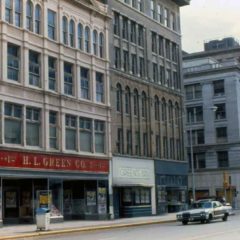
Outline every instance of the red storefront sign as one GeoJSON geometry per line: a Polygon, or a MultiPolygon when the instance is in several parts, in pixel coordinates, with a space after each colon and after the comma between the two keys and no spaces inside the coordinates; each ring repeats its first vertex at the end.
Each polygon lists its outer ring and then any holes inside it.
{"type": "Polygon", "coordinates": [[[0,167],[18,168],[33,169],[51,170],[72,171],[82,172],[105,173],[109,173],[109,160],[98,160],[94,159],[82,158],[67,156],[54,155],[25,153],[21,152],[3,151],[0,150],[0,167]]]}

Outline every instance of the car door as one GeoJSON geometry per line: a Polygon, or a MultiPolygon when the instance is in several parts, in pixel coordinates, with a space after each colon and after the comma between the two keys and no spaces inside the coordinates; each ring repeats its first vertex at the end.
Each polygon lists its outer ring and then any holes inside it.
{"type": "Polygon", "coordinates": [[[224,216],[224,212],[222,206],[223,205],[219,202],[213,202],[213,209],[215,218],[220,218],[224,216]]]}

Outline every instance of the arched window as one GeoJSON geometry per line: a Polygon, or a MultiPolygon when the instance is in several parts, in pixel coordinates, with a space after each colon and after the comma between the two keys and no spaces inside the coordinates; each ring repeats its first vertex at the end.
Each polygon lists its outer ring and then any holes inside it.
{"type": "Polygon", "coordinates": [[[137,89],[135,89],[133,94],[134,104],[134,114],[135,116],[139,116],[139,98],[137,89]]]}
{"type": "Polygon", "coordinates": [[[33,3],[29,0],[28,0],[26,6],[26,28],[31,31],[33,31],[33,3]]]}
{"type": "Polygon", "coordinates": [[[93,33],[93,41],[92,39],[93,47],[93,54],[96,55],[97,55],[97,46],[98,38],[98,34],[96,30],[94,30],[93,33]]]}
{"type": "Polygon", "coordinates": [[[116,97],[116,109],[118,112],[122,112],[122,88],[120,84],[117,84],[116,97]]]}
{"type": "Polygon", "coordinates": [[[146,93],[144,92],[142,92],[142,117],[145,118],[147,117],[147,102],[146,93]]]}
{"type": "Polygon", "coordinates": [[[35,33],[40,34],[41,32],[41,7],[38,5],[36,5],[35,12],[35,33]]]}
{"type": "Polygon", "coordinates": [[[162,121],[166,121],[167,119],[167,115],[166,102],[164,98],[162,100],[162,121]]]}
{"type": "Polygon", "coordinates": [[[85,51],[88,53],[90,53],[90,31],[89,27],[85,27],[85,51]]]}
{"type": "Polygon", "coordinates": [[[68,33],[68,22],[66,17],[64,16],[63,15],[62,22],[62,31],[63,37],[62,35],[63,39],[63,43],[67,45],[68,43],[67,39],[68,33]]]}
{"type": "Polygon", "coordinates": [[[154,105],[155,111],[154,110],[155,116],[155,120],[158,121],[160,120],[160,115],[159,106],[160,108],[159,103],[159,99],[156,95],[155,97],[154,105]]]}
{"type": "Polygon", "coordinates": [[[15,26],[19,27],[21,26],[21,22],[22,6],[22,1],[20,0],[15,0],[15,26]]]}
{"type": "Polygon", "coordinates": [[[131,112],[131,102],[130,91],[129,87],[126,87],[125,92],[125,112],[126,114],[130,114],[131,112]]]}
{"type": "Polygon", "coordinates": [[[78,26],[78,48],[82,50],[83,48],[83,28],[82,24],[79,23],[78,26]]]}
{"type": "Polygon", "coordinates": [[[104,57],[104,51],[103,53],[104,49],[104,37],[103,33],[100,33],[99,38],[99,57],[102,58],[104,57]]]}
{"type": "Polygon", "coordinates": [[[73,20],[70,20],[69,27],[69,42],[71,47],[74,47],[74,43],[75,33],[75,24],[73,20]]]}

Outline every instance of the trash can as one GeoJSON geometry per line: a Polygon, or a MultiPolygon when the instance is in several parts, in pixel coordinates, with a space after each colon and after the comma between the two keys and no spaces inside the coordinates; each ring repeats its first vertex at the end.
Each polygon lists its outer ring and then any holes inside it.
{"type": "Polygon", "coordinates": [[[38,208],[36,211],[36,220],[37,230],[49,230],[50,220],[50,210],[47,208],[38,208]]]}

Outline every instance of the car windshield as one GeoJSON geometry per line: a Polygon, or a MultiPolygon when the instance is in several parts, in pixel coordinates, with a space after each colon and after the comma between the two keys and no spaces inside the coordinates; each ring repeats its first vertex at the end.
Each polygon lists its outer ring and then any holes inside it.
{"type": "Polygon", "coordinates": [[[194,203],[192,206],[193,209],[202,208],[211,208],[212,206],[211,202],[200,202],[198,203],[194,203]]]}

